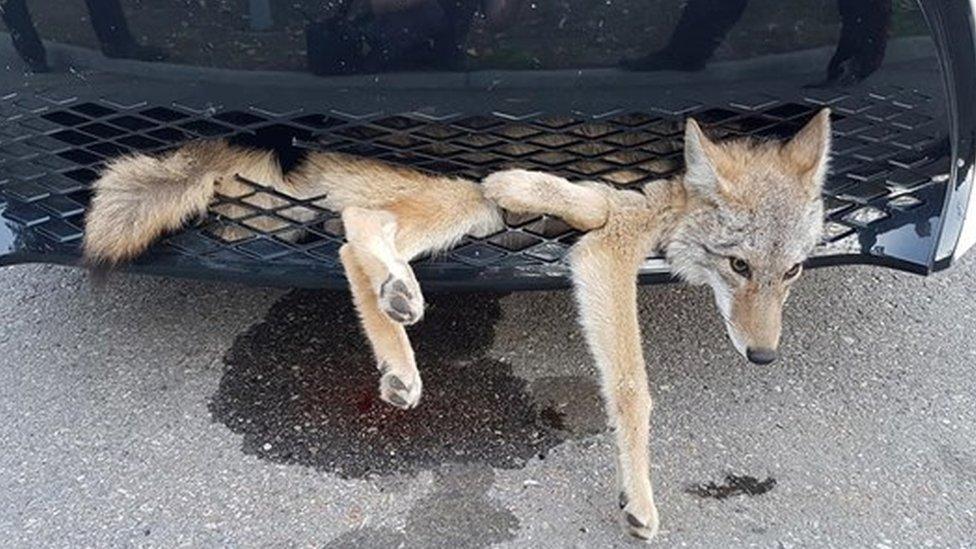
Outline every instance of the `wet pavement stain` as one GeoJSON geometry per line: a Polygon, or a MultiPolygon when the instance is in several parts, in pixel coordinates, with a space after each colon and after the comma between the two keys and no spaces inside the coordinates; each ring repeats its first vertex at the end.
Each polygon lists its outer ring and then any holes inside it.
{"type": "Polygon", "coordinates": [[[976,481],[976,457],[971,453],[962,448],[954,447],[947,444],[940,444],[937,448],[936,455],[944,466],[959,482],[968,484],[976,481]]]}
{"type": "Polygon", "coordinates": [[[434,296],[430,301],[424,321],[409,330],[424,381],[424,394],[416,410],[398,411],[378,399],[378,371],[347,294],[296,290],[286,295],[271,308],[264,321],[237,338],[225,357],[225,372],[210,405],[212,417],[243,437],[243,452],[275,462],[304,465],[350,478],[415,472],[451,463],[471,463],[503,468],[518,468],[567,439],[588,436],[597,428],[592,419],[580,420],[588,414],[602,418],[602,406],[567,410],[566,400],[599,403],[595,385],[582,378],[550,378],[551,386],[538,399],[524,380],[513,375],[511,366],[486,356],[500,312],[497,296],[475,295],[434,296]]]}
{"type": "Polygon", "coordinates": [[[494,481],[494,474],[490,467],[479,465],[465,465],[453,464],[434,470],[436,489],[416,503],[408,514],[404,528],[400,530],[385,528],[365,528],[348,532],[326,544],[327,549],[374,547],[435,547],[468,548],[487,547],[493,544],[514,539],[519,526],[518,518],[509,510],[497,507],[486,494],[494,481]]]}
{"type": "Polygon", "coordinates": [[[566,376],[539,378],[530,384],[530,390],[542,407],[541,415],[548,424],[554,428],[575,435],[595,435],[607,430],[606,420],[598,385],[594,379],[584,377],[566,376]]]}
{"type": "Polygon", "coordinates": [[[777,482],[774,478],[768,477],[764,480],[760,481],[755,477],[744,475],[727,474],[724,483],[720,484],[711,481],[707,483],[700,484],[689,487],[685,491],[690,494],[703,498],[723,500],[733,496],[744,495],[752,496],[765,494],[774,488],[777,482]]]}
{"type": "Polygon", "coordinates": [[[407,537],[405,533],[391,529],[367,527],[347,532],[324,545],[322,549],[352,549],[373,548],[396,549],[412,546],[407,544],[407,537]]]}
{"type": "Polygon", "coordinates": [[[417,503],[408,515],[406,529],[411,543],[418,547],[476,547],[513,539],[520,523],[517,518],[510,510],[496,507],[486,495],[494,482],[494,473],[490,468],[482,466],[477,467],[453,465],[436,472],[438,488],[417,503]]]}

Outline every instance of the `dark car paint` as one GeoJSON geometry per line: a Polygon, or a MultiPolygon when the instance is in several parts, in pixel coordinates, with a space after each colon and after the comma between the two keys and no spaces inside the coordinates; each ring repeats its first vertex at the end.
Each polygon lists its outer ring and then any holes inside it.
{"type": "MultiPolygon", "coordinates": [[[[719,133],[784,137],[822,105],[834,109],[836,154],[827,196],[839,205],[830,220],[837,235],[818,249],[810,266],[850,263],[878,264],[924,274],[949,264],[959,236],[971,186],[976,120],[971,94],[976,87],[973,17],[969,3],[924,0],[915,8],[883,0],[804,0],[800,1],[692,0],[688,2],[567,2],[555,7],[511,0],[481,1],[343,2],[320,14],[320,2],[307,2],[301,17],[270,2],[271,11],[213,13],[165,2],[98,0],[24,4],[22,0],[7,0],[4,20],[14,36],[6,56],[15,60],[1,71],[0,162],[0,265],[27,262],[77,263],[82,213],[89,183],[104,159],[137,148],[138,138],[177,132],[166,148],[188,138],[218,135],[277,149],[287,163],[309,148],[338,149],[475,177],[505,163],[484,137],[518,144],[519,138],[492,133],[508,123],[566,136],[546,121],[560,117],[626,134],[628,112],[661,118],[673,131],[687,115],[701,118],[719,133]],[[443,125],[473,140],[457,155],[441,158],[417,157],[415,147],[383,144],[382,136],[417,137],[410,124],[443,125]],[[921,178],[918,186],[901,188],[890,181],[898,177],[921,178]],[[268,44],[267,51],[240,46],[243,37],[268,44]],[[131,119],[156,125],[148,129],[115,126],[131,119]],[[907,192],[911,207],[898,208],[892,200],[907,192]],[[285,42],[298,50],[275,52],[285,42]]],[[[275,255],[273,238],[258,234],[254,243],[212,243],[196,228],[180,239],[167,239],[129,267],[132,271],[288,286],[341,287],[345,283],[334,255],[342,234],[322,234],[323,244],[275,255]]],[[[433,288],[530,289],[566,286],[568,272],[560,257],[575,236],[571,233],[552,234],[513,222],[508,233],[536,240],[530,249],[513,250],[504,239],[471,240],[449,255],[419,261],[417,275],[433,288]]],[[[641,273],[643,282],[669,281],[667,265],[651,258],[641,273]]],[[[587,162],[582,152],[551,169],[579,179],[587,175],[573,167],[587,162]]],[[[673,161],[678,146],[672,134],[658,136],[665,152],[650,153],[673,161]]],[[[546,145],[539,149],[559,156],[573,145],[546,145]]],[[[579,143],[602,143],[603,137],[578,134],[579,143]]],[[[454,138],[429,142],[457,146],[454,138]]]]}

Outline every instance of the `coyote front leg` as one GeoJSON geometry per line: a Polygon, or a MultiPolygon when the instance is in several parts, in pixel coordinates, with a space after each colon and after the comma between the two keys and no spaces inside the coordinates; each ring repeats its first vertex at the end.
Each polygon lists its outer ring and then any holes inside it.
{"type": "Polygon", "coordinates": [[[341,212],[347,241],[379,299],[378,305],[394,321],[408,326],[422,319],[424,303],[420,287],[408,262],[411,258],[405,257],[399,248],[397,238],[401,222],[394,214],[386,210],[375,210],[352,207],[341,212]]]}
{"type": "Polygon", "coordinates": [[[642,539],[651,539],[658,529],[658,514],[654,503],[649,475],[649,424],[651,405],[640,338],[636,300],[636,277],[648,244],[646,236],[627,228],[626,223],[619,227],[612,218],[606,228],[586,234],[573,248],[571,259],[576,296],[579,306],[581,323],[589,346],[599,370],[608,418],[616,436],[618,496],[624,528],[631,534],[642,539]]]}
{"type": "Polygon", "coordinates": [[[417,369],[413,350],[403,325],[391,319],[379,305],[379,297],[373,288],[369,277],[359,261],[351,244],[344,244],[340,250],[340,256],[350,287],[353,300],[360,317],[363,329],[372,348],[377,361],[377,366],[382,376],[380,383],[380,396],[385,402],[402,409],[412,408],[418,403],[422,389],[422,381],[417,369]]]}

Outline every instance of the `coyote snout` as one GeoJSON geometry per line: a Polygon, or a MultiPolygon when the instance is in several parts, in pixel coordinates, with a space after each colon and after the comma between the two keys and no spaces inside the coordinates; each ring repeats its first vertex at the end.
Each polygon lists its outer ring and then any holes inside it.
{"type": "Polygon", "coordinates": [[[750,268],[741,275],[750,277],[743,281],[727,295],[724,290],[716,291],[716,301],[725,322],[727,332],[736,350],[752,362],[758,364],[770,364],[777,358],[780,335],[783,305],[787,296],[789,283],[799,275],[800,268],[798,263],[785,273],[774,273],[763,280],[750,268]]]}

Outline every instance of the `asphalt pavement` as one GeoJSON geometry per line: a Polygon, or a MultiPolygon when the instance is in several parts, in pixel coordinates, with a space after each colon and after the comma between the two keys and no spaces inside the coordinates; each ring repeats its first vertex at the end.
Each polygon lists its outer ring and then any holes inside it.
{"type": "MultiPolygon", "coordinates": [[[[346,295],[121,275],[94,289],[81,271],[51,266],[17,266],[0,271],[0,545],[14,547],[68,546],[411,547],[633,547],[617,527],[611,437],[606,429],[595,373],[576,325],[570,292],[430,297],[426,321],[411,331],[426,384],[421,405],[408,413],[388,408],[376,398],[376,373],[346,295]]],[[[873,267],[829,268],[806,273],[788,304],[781,360],[770,366],[749,365],[733,351],[705,289],[674,285],[643,288],[639,297],[655,412],[652,417],[653,481],[662,521],[658,547],[976,547],[976,255],[927,279],[873,267]]]]}

